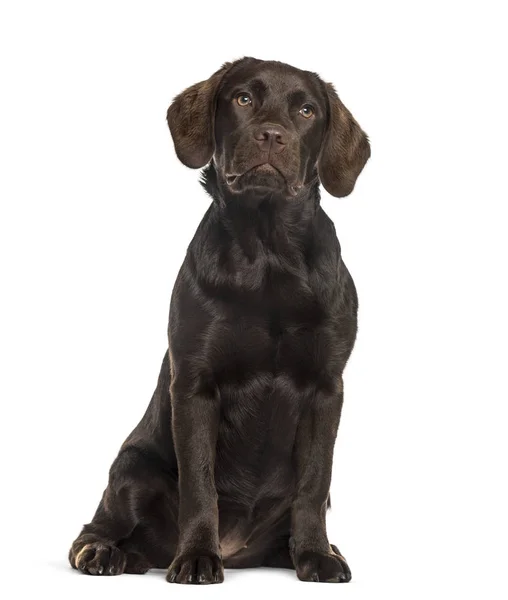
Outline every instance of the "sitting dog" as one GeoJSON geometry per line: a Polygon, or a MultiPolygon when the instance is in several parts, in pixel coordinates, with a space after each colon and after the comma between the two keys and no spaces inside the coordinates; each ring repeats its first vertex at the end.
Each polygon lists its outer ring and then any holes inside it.
{"type": "Polygon", "coordinates": [[[348,196],[371,153],[368,138],[332,88],[315,74],[278,62],[245,58],[225,65],[208,79],[183,91],[168,108],[167,118],[177,156],[188,168],[203,168],[202,184],[213,200],[193,237],[173,290],[168,331],[169,342],[153,397],[141,421],[123,444],[111,468],[109,482],[91,523],[84,526],[68,555],[73,568],[95,576],[145,572],[151,568],[168,568],[169,582],[201,584],[223,582],[224,568],[265,566],[291,568],[302,581],[347,582],[352,577],[344,556],[328,540],[325,519],[328,506],[333,454],[343,400],[343,371],[354,344],[357,328],[357,297],[353,281],[343,261],[333,223],[320,206],[320,182],[333,197],[348,196]]]}

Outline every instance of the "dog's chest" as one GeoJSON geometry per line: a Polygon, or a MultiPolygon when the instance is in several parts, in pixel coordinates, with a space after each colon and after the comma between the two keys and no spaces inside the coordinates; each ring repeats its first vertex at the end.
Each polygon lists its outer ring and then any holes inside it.
{"type": "Polygon", "coordinates": [[[310,270],[301,256],[296,260],[264,251],[253,262],[237,264],[235,284],[224,295],[221,304],[220,317],[213,326],[214,352],[212,363],[214,378],[219,385],[245,381],[256,375],[290,379],[298,388],[304,388],[317,379],[327,360],[328,350],[333,344],[337,332],[333,325],[333,312],[321,281],[315,272],[310,270]]]}
{"type": "Polygon", "coordinates": [[[260,376],[263,382],[272,382],[273,378],[289,378],[298,388],[304,388],[316,379],[326,365],[328,350],[333,342],[333,334],[329,327],[307,323],[296,323],[275,310],[265,317],[253,316],[238,316],[235,322],[217,324],[214,328],[216,342],[211,362],[214,378],[218,385],[242,384],[249,381],[254,376],[260,376]]]}

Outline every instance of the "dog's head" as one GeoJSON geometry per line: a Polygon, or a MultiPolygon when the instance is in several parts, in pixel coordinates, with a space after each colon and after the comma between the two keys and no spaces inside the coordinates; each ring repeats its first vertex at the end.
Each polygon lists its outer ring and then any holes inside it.
{"type": "Polygon", "coordinates": [[[314,73],[303,71],[282,63],[245,58],[233,63],[227,63],[207,80],[194,85],[177,96],[167,111],[167,119],[178,157],[188,167],[201,168],[213,159],[220,179],[233,193],[245,190],[278,191],[289,197],[313,182],[318,174],[325,189],[335,197],[347,196],[353,189],[357,178],[371,154],[368,138],[339,98],[331,84],[326,84],[314,73]]]}

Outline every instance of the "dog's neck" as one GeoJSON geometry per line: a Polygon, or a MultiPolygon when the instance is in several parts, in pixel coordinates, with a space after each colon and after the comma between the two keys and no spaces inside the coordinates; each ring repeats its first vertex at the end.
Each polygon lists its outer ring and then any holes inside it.
{"type": "Polygon", "coordinates": [[[231,235],[242,239],[255,238],[270,245],[279,239],[283,239],[287,242],[293,241],[297,242],[309,234],[320,203],[319,183],[317,179],[309,185],[302,188],[296,196],[287,197],[281,192],[274,192],[262,194],[254,190],[247,190],[242,193],[234,193],[228,190],[227,184],[221,181],[213,162],[202,173],[201,184],[214,201],[215,213],[231,235]]]}

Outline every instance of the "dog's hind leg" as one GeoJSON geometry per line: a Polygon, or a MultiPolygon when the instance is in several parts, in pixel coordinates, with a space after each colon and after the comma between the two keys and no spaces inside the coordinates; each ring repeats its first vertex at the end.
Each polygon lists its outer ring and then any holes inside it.
{"type": "Polygon", "coordinates": [[[176,482],[172,482],[171,476],[158,468],[153,458],[148,458],[142,450],[132,447],[127,447],[120,452],[111,469],[109,484],[91,523],[84,526],[80,534],[72,545],[69,555],[69,560],[72,567],[84,573],[94,575],[117,575],[125,572],[134,573],[144,573],[150,568],[156,566],[155,562],[164,562],[167,567],[171,559],[171,544],[176,545],[177,529],[174,507],[178,506],[176,482]],[[154,547],[158,551],[154,557],[154,547]]]}

